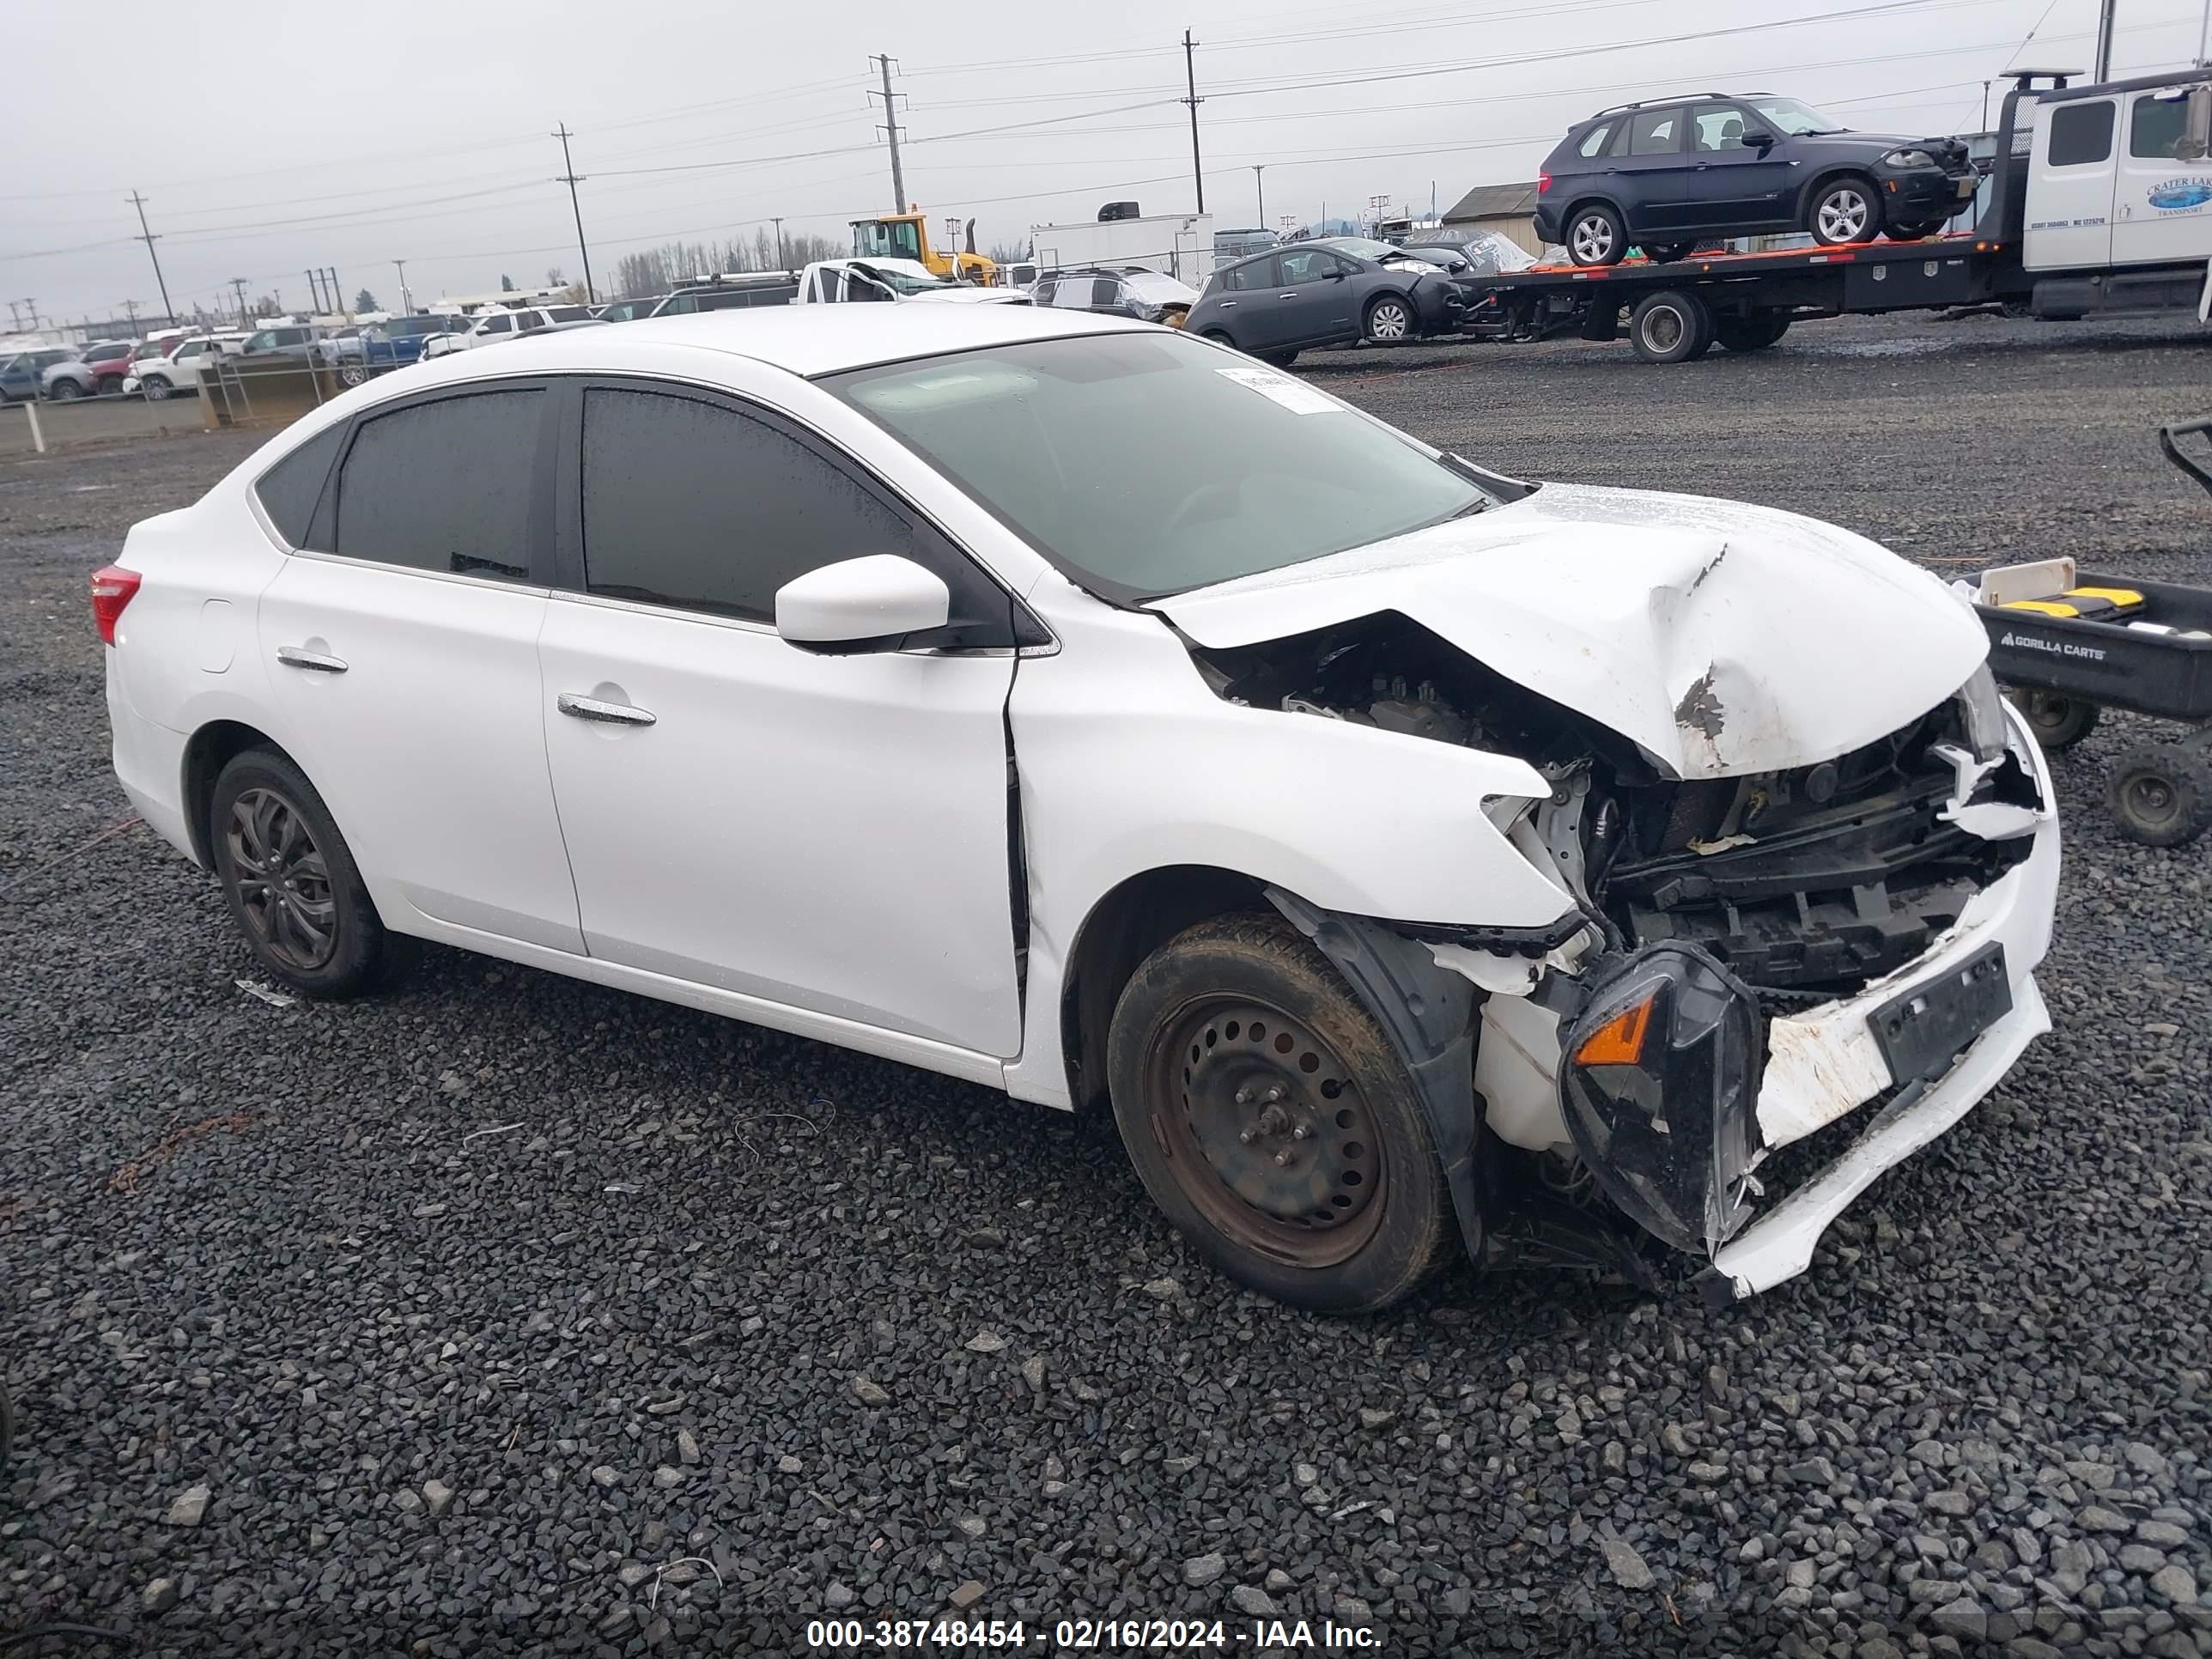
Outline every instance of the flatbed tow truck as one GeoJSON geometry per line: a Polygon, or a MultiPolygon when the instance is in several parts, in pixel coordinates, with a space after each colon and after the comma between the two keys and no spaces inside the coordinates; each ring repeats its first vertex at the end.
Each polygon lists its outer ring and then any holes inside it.
{"type": "Polygon", "coordinates": [[[1605,342],[1626,334],[1639,358],[1660,365],[1694,360],[1716,344],[1736,352],[1772,346],[1796,321],[1828,316],[1991,305],[2054,320],[2191,308],[2205,321],[2212,298],[2212,67],[2069,88],[2070,71],[2021,70],[2003,99],[1988,202],[1973,232],[1911,240],[1714,254],[1666,263],[1632,259],[1611,266],[1540,265],[1487,283],[1463,319],[1462,331],[1514,342],[1569,336],[1605,342]]]}

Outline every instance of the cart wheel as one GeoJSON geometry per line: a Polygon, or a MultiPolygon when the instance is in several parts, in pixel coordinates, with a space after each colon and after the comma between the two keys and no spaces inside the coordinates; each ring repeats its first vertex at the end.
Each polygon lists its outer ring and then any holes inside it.
{"type": "Polygon", "coordinates": [[[2141,745],[2125,751],[2113,772],[2109,787],[2109,800],[2124,835],[2142,845],[2168,848],[2188,844],[2212,825],[2212,750],[2185,743],[2141,745]]]}
{"type": "Polygon", "coordinates": [[[2007,695],[2025,715],[2041,747],[2049,753],[2060,752],[2078,744],[2098,725],[2101,708],[2095,703],[2041,690],[2014,690],[2007,695]]]}

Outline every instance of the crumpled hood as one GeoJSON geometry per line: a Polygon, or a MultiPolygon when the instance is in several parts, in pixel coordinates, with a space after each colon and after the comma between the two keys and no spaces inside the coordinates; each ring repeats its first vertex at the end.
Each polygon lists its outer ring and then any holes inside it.
{"type": "Polygon", "coordinates": [[[1151,605],[1200,645],[1219,649],[1255,644],[1391,610],[1405,615],[1494,671],[1631,738],[1680,778],[1735,775],[1808,765],[1836,757],[1899,728],[1956,693],[1986,656],[1986,637],[1976,617],[1938,580],[1864,538],[1816,520],[1769,508],[1689,495],[1548,484],[1517,502],[1372,545],[1156,601],[1151,605]]]}

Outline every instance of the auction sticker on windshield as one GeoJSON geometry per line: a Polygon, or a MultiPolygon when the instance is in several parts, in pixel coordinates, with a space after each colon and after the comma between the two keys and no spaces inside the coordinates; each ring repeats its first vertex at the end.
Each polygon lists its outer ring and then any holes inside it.
{"type": "Polygon", "coordinates": [[[1292,412],[1302,415],[1335,412],[1342,406],[1297,380],[1256,368],[1229,367],[1216,369],[1217,374],[1256,392],[1292,412]]]}

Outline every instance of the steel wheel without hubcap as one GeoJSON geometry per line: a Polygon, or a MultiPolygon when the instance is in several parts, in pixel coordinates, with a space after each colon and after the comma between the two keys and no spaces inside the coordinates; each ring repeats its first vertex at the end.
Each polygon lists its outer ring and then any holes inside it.
{"type": "Polygon", "coordinates": [[[255,787],[238,795],[224,832],[224,850],[236,883],[244,918],[258,943],[284,964],[301,973],[313,973],[331,962],[338,944],[337,911],[325,860],[303,814],[295,804],[274,790],[255,787]]]}
{"type": "Polygon", "coordinates": [[[1859,185],[1846,185],[1832,188],[1822,197],[1816,207],[1814,230],[1818,240],[1830,245],[1847,245],[1870,239],[1874,204],[1859,185]]]}
{"type": "Polygon", "coordinates": [[[1371,1239],[1386,1208],[1387,1170],[1367,1103],[1330,1044],[1284,1012],[1246,998],[1200,998],[1161,1027],[1147,1061],[1153,1123],[1180,1187],[1208,1222],[1238,1245],[1302,1268],[1326,1267],[1347,1260],[1371,1239]]]}
{"type": "Polygon", "coordinates": [[[1406,338],[1412,331],[1412,319],[1407,307],[1401,301],[1390,298],[1376,301],[1370,308],[1368,316],[1367,331],[1370,338],[1379,341],[1398,341],[1406,338]]]}

